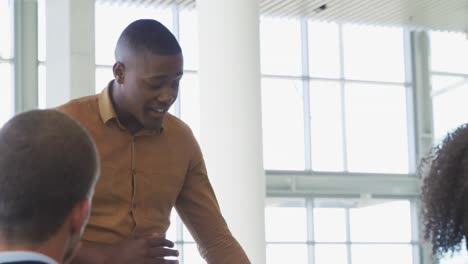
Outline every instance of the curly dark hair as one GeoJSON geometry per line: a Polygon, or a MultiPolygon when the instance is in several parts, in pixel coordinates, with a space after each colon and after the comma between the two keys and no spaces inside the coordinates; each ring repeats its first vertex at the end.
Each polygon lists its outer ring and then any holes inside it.
{"type": "Polygon", "coordinates": [[[448,252],[453,253],[460,250],[463,239],[468,232],[468,225],[463,224],[468,221],[468,207],[465,203],[468,197],[468,189],[466,189],[468,176],[468,124],[464,124],[448,134],[440,145],[433,148],[428,156],[422,160],[419,171],[421,176],[423,176],[422,197],[422,211],[424,230],[424,238],[432,243],[432,250],[434,255],[441,257],[448,252]]]}

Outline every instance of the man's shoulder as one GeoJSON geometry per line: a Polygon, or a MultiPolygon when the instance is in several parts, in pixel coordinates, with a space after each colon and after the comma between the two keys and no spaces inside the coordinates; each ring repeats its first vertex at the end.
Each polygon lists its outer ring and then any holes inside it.
{"type": "Polygon", "coordinates": [[[36,261],[22,261],[6,262],[1,262],[1,261],[0,259],[0,263],[5,264],[50,264],[46,262],[36,261]]]}
{"type": "Polygon", "coordinates": [[[191,138],[193,137],[193,134],[191,128],[183,121],[177,117],[169,113],[168,112],[164,125],[164,129],[172,134],[178,135],[181,136],[187,136],[191,138]]]}
{"type": "Polygon", "coordinates": [[[164,125],[174,129],[183,130],[190,130],[190,127],[183,121],[177,117],[170,113],[167,113],[166,119],[164,125]]]}
{"type": "Polygon", "coordinates": [[[4,251],[0,252],[0,263],[29,264],[56,264],[56,261],[54,260],[50,257],[37,252],[29,251],[4,251]]]}

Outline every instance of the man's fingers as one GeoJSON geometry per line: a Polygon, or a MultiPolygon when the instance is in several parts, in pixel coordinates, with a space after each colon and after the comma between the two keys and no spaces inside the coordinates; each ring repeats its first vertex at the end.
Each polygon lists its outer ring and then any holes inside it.
{"type": "Polygon", "coordinates": [[[161,258],[149,258],[144,260],[143,264],[179,264],[179,261],[177,260],[172,260],[161,258]]]}
{"type": "Polygon", "coordinates": [[[162,259],[157,259],[153,262],[151,263],[158,264],[179,264],[178,260],[174,260],[162,259]]]}
{"type": "Polygon", "coordinates": [[[164,238],[148,238],[147,241],[149,247],[167,247],[172,248],[174,247],[174,243],[171,241],[164,238]]]}
{"type": "Polygon", "coordinates": [[[160,247],[156,247],[154,248],[150,248],[148,251],[148,257],[151,258],[155,258],[174,257],[178,257],[179,255],[179,254],[178,250],[176,250],[168,248],[160,247]]]}

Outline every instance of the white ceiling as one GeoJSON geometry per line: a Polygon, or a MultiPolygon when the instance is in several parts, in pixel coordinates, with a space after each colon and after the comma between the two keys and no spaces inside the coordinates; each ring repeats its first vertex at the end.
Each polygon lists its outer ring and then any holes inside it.
{"type": "MultiPolygon", "coordinates": [[[[411,29],[425,29],[442,30],[464,32],[468,32],[468,0],[258,0],[260,5],[260,10],[263,15],[270,15],[288,17],[308,17],[314,19],[328,21],[391,26],[404,26],[411,29]]],[[[194,8],[196,0],[96,0],[99,2],[114,2],[150,5],[178,5],[184,8],[194,8]]]]}

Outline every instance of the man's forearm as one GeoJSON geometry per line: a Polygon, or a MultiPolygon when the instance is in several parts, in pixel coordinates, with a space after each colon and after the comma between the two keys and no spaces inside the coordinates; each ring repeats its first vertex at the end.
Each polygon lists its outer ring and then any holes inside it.
{"type": "Polygon", "coordinates": [[[229,234],[230,235],[212,244],[207,247],[202,249],[201,253],[204,257],[208,264],[214,264],[218,263],[229,264],[249,264],[251,263],[242,247],[238,242],[233,236],[229,234]]]}

